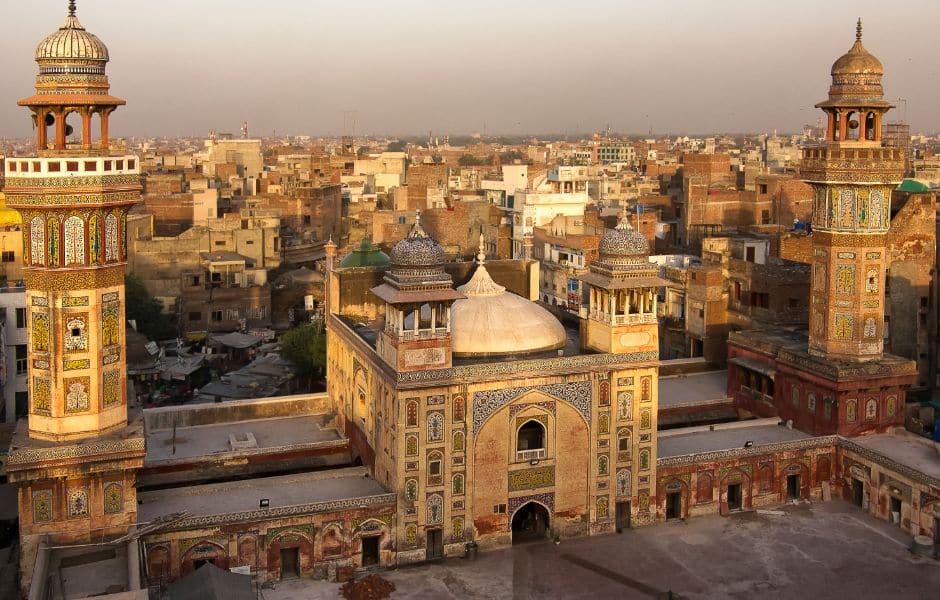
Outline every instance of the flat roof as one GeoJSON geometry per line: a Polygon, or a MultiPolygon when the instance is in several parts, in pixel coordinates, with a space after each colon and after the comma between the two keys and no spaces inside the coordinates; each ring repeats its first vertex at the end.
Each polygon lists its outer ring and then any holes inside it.
{"type": "Polygon", "coordinates": [[[674,457],[725,450],[741,449],[749,440],[756,446],[806,439],[814,437],[797,430],[774,424],[769,424],[767,419],[754,421],[752,425],[746,425],[747,422],[716,426],[712,429],[696,427],[688,431],[683,429],[661,432],[658,437],[658,458],[674,457]]]}
{"type": "Polygon", "coordinates": [[[161,516],[178,512],[187,512],[189,517],[211,516],[254,511],[258,511],[260,499],[269,499],[269,508],[296,506],[388,494],[387,490],[371,477],[364,466],[343,469],[260,478],[142,492],[138,493],[138,521],[149,522],[161,516]]]}
{"type": "Polygon", "coordinates": [[[888,458],[934,478],[940,479],[940,454],[932,441],[905,430],[897,430],[889,433],[874,434],[851,438],[851,441],[870,449],[888,458]]]}
{"type": "Polygon", "coordinates": [[[659,378],[659,408],[664,409],[701,404],[711,404],[720,402],[728,399],[727,388],[728,370],[722,370],[682,375],[669,376],[659,378]]]}
{"type": "Polygon", "coordinates": [[[178,427],[176,431],[176,451],[173,453],[173,429],[152,430],[147,432],[147,451],[145,463],[150,463],[167,460],[175,460],[215,454],[234,452],[229,443],[229,436],[234,435],[237,440],[245,441],[247,432],[253,435],[259,449],[273,448],[339,440],[343,438],[335,428],[324,428],[328,421],[328,415],[321,414],[257,419],[184,427],[178,427]]]}

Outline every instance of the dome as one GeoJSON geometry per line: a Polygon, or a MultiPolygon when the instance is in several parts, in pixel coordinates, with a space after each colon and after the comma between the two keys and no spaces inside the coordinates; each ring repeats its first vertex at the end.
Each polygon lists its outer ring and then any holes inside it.
{"type": "Polygon", "coordinates": [[[451,326],[452,350],[455,356],[515,356],[563,348],[567,342],[567,335],[562,325],[549,311],[535,303],[508,291],[493,281],[483,263],[481,251],[477,268],[469,282],[457,289],[467,297],[455,301],[451,309],[451,326]]]}
{"type": "Polygon", "coordinates": [[[340,262],[340,266],[345,268],[350,267],[387,267],[390,261],[388,255],[378,249],[372,244],[371,240],[368,236],[363,238],[359,248],[355,249],[340,262]]]}
{"type": "Polygon", "coordinates": [[[442,266],[445,262],[445,256],[443,248],[423,230],[420,224],[420,212],[411,231],[403,240],[395,245],[390,254],[390,261],[393,267],[420,268],[442,266]]]}
{"type": "Polygon", "coordinates": [[[86,31],[75,15],[75,2],[69,2],[69,13],[63,25],[55,32],[45,38],[37,47],[35,54],[35,60],[43,62],[47,61],[64,62],[70,60],[107,62],[109,58],[108,50],[104,43],[96,36],[86,31]]]}
{"type": "Polygon", "coordinates": [[[604,257],[621,258],[647,257],[650,253],[649,243],[643,235],[631,227],[625,216],[622,216],[616,228],[607,231],[599,243],[599,254],[604,257]]]}
{"type": "Polygon", "coordinates": [[[850,50],[835,61],[832,66],[831,73],[833,77],[852,75],[869,75],[882,76],[884,72],[882,63],[874,56],[866,50],[862,44],[862,29],[861,20],[857,22],[856,40],[850,50]]]}

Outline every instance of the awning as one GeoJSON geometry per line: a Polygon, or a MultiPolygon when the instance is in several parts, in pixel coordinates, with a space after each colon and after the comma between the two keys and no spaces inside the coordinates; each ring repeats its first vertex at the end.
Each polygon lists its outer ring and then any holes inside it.
{"type": "Polygon", "coordinates": [[[764,375],[772,379],[775,377],[775,369],[767,364],[751,358],[743,357],[733,357],[728,360],[728,362],[744,368],[764,375]]]}

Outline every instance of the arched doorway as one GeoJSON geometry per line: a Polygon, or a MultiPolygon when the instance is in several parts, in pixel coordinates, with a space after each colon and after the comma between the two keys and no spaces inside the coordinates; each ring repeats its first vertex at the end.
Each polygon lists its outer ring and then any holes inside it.
{"type": "Polygon", "coordinates": [[[543,540],[547,538],[550,522],[550,517],[547,509],[542,505],[531,500],[518,509],[512,517],[512,544],[543,540]]]}

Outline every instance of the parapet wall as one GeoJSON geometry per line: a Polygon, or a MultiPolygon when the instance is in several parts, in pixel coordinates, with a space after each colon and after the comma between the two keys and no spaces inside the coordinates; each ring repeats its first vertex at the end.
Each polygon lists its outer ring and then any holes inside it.
{"type": "Polygon", "coordinates": [[[178,427],[188,427],[266,418],[286,417],[326,413],[330,411],[330,403],[326,393],[318,393],[245,400],[228,401],[220,403],[206,403],[154,408],[144,410],[145,432],[173,428],[174,424],[178,427]]]}

